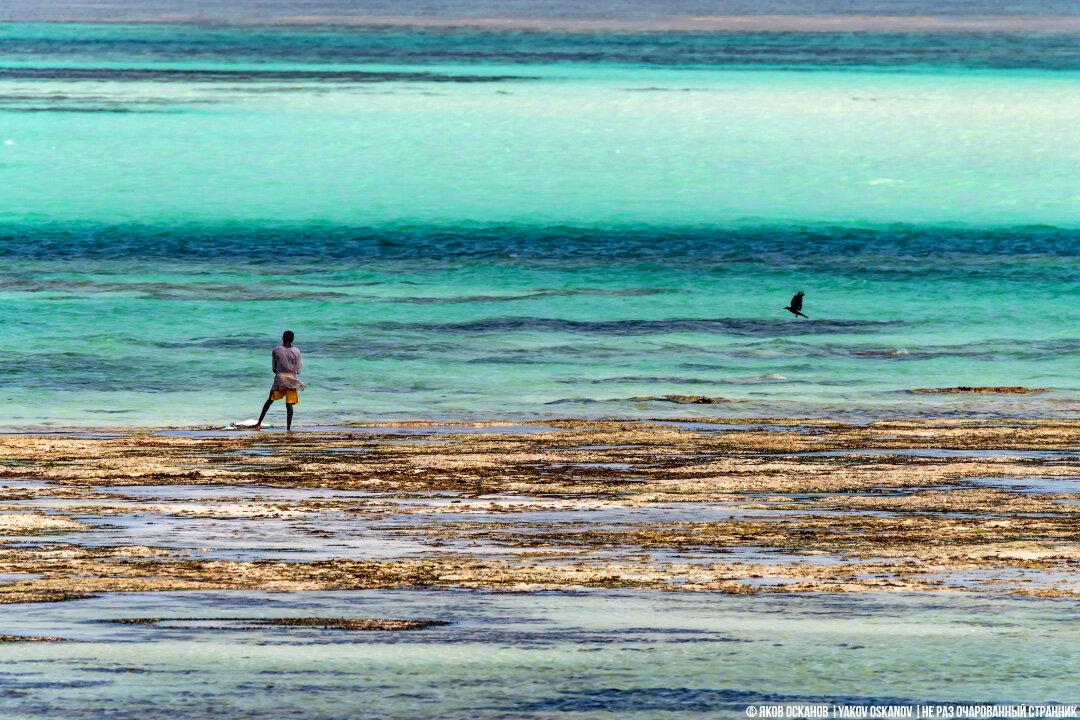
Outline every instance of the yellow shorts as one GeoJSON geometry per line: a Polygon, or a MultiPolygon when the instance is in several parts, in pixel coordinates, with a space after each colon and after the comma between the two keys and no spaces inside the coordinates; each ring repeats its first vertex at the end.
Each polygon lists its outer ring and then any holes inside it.
{"type": "Polygon", "coordinates": [[[286,404],[294,404],[298,403],[298,391],[295,389],[287,389],[283,390],[272,390],[268,398],[272,401],[276,401],[284,397],[286,400],[286,404]]]}

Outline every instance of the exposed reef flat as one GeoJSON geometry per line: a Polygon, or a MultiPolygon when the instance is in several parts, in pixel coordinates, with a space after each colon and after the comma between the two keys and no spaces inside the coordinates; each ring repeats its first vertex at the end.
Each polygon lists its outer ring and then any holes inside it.
{"type": "Polygon", "coordinates": [[[862,424],[798,419],[616,422],[549,421],[541,425],[408,423],[276,433],[146,431],[99,435],[0,435],[0,602],[55,602],[109,592],[232,589],[279,591],[421,587],[471,587],[512,591],[597,587],[729,592],[992,591],[1027,595],[1080,596],[1080,421],[903,421],[862,424]]]}

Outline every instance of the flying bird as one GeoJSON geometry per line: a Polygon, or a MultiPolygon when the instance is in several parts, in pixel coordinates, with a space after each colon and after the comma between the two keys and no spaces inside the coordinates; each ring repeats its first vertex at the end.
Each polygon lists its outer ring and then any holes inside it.
{"type": "Polygon", "coordinates": [[[806,293],[800,291],[795,294],[790,303],[790,306],[784,308],[798,317],[809,318],[801,312],[803,304],[803,299],[806,293]]]}

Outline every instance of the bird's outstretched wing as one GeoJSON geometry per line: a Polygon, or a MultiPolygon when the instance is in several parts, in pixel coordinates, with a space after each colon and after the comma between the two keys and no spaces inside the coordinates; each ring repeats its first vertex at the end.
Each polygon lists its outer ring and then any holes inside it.
{"type": "Polygon", "coordinates": [[[802,309],[803,303],[803,299],[806,293],[800,291],[792,298],[790,306],[792,310],[799,311],[802,309]]]}

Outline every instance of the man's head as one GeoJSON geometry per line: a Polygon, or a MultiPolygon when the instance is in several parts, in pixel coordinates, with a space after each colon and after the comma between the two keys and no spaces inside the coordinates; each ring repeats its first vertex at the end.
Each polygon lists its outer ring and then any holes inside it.
{"type": "Polygon", "coordinates": [[[290,345],[294,338],[294,333],[291,331],[285,331],[282,336],[282,341],[284,345],[290,345]]]}

